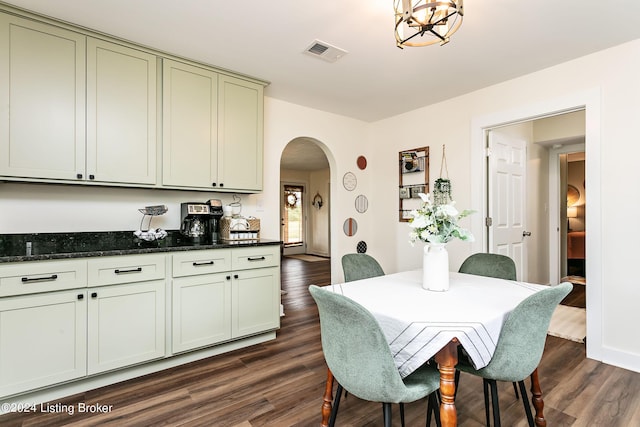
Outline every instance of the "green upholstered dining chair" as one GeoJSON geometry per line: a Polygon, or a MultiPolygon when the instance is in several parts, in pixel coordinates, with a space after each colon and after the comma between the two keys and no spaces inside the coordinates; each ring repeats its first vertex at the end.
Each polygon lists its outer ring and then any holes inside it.
{"type": "Polygon", "coordinates": [[[501,330],[494,354],[488,365],[480,369],[475,370],[466,358],[461,357],[457,369],[482,378],[484,387],[486,422],[490,426],[489,405],[488,393],[490,394],[493,409],[494,427],[500,427],[500,416],[496,381],[518,382],[529,426],[533,427],[533,418],[527,396],[524,380],[531,375],[538,365],[542,357],[551,316],[560,302],[571,292],[573,285],[567,281],[558,285],[539,291],[523,300],[508,316],[501,330]]]}
{"type": "Polygon", "coordinates": [[[440,427],[439,409],[435,393],[439,388],[440,377],[438,369],[426,364],[405,378],[401,378],[382,330],[372,314],[358,303],[342,295],[311,285],[309,290],[318,307],[320,320],[322,349],[327,364],[338,384],[329,424],[334,426],[339,406],[342,389],[361,399],[382,403],[383,409],[384,425],[391,427],[391,404],[413,402],[428,396],[427,413],[429,417],[434,412],[436,423],[440,427]]]}
{"type": "Polygon", "coordinates": [[[516,267],[514,261],[509,257],[501,254],[485,253],[477,253],[470,256],[464,261],[459,270],[460,273],[464,273],[489,277],[500,278],[508,280],[517,280],[516,275],[516,267]]]}
{"type": "MultiPolygon", "coordinates": [[[[509,257],[504,255],[491,253],[476,253],[465,259],[459,270],[460,273],[463,273],[488,277],[499,278],[507,280],[517,280],[516,266],[514,261],[509,257]]],[[[519,398],[517,383],[513,382],[513,387],[516,398],[519,398]]],[[[459,371],[455,372],[456,391],[459,380],[459,371]]]]}
{"type": "Polygon", "coordinates": [[[361,253],[354,253],[350,254],[345,254],[341,260],[343,268],[344,276],[346,282],[381,276],[385,274],[378,262],[374,258],[367,254],[361,253]]]}

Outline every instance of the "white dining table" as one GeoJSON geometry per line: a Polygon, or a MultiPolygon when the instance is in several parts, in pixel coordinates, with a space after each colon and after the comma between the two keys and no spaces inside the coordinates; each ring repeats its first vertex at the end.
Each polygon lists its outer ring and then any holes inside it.
{"type": "MultiPolygon", "coordinates": [[[[441,417],[443,426],[456,426],[457,422],[454,400],[455,389],[454,380],[458,344],[462,346],[476,369],[487,366],[493,356],[502,326],[510,312],[524,299],[548,286],[523,282],[450,272],[450,282],[448,291],[430,291],[422,288],[422,270],[414,270],[344,283],[329,285],[324,288],[352,299],[372,313],[384,333],[401,376],[405,377],[434,357],[441,374],[441,417]]],[[[536,370],[532,376],[533,401],[536,412],[536,425],[541,426],[547,425],[542,413],[543,403],[536,370]]],[[[332,399],[333,377],[329,370],[322,411],[323,417],[321,426],[327,425],[332,399]]]]}

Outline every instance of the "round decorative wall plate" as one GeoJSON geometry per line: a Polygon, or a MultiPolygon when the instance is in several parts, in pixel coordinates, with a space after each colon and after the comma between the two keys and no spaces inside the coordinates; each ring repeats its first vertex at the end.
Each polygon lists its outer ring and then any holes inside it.
{"type": "Polygon", "coordinates": [[[355,219],[353,218],[349,218],[344,222],[343,226],[343,230],[346,236],[352,236],[356,234],[357,230],[357,223],[355,219]]]}
{"type": "Polygon", "coordinates": [[[355,202],[355,208],[357,212],[362,213],[366,212],[368,208],[368,201],[367,197],[363,195],[360,195],[356,197],[355,202]]]}
{"type": "Polygon", "coordinates": [[[357,165],[360,170],[364,170],[367,166],[367,160],[365,156],[359,156],[357,159],[357,165]]]}
{"type": "Polygon", "coordinates": [[[348,172],[344,174],[343,179],[343,185],[345,189],[349,191],[353,191],[356,188],[357,184],[357,179],[355,175],[351,172],[348,172]]]}

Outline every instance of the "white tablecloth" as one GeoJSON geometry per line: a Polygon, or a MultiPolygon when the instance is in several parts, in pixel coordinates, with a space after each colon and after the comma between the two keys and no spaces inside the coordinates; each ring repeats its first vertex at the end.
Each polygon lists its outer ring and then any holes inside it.
{"type": "Polygon", "coordinates": [[[415,270],[340,284],[330,285],[326,288],[355,300],[373,314],[385,334],[401,376],[405,377],[423,364],[454,338],[458,339],[476,368],[482,368],[488,364],[494,352],[501,328],[508,315],[523,299],[547,286],[450,272],[450,289],[445,292],[428,291],[422,288],[422,270],[415,270]]]}

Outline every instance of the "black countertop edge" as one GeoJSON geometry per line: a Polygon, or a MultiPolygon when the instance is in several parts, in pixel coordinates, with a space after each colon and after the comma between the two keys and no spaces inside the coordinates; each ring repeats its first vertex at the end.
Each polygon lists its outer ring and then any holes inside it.
{"type": "Polygon", "coordinates": [[[245,247],[251,247],[269,245],[278,245],[282,243],[276,240],[260,239],[256,241],[234,243],[228,242],[212,244],[205,244],[195,243],[181,235],[176,231],[168,231],[169,235],[165,239],[149,242],[141,240],[134,236],[132,231],[123,232],[42,233],[24,234],[6,234],[0,235],[0,263],[69,259],[94,257],[186,251],[245,247]],[[26,250],[27,241],[31,244],[32,250],[31,255],[27,255],[26,250]]]}

